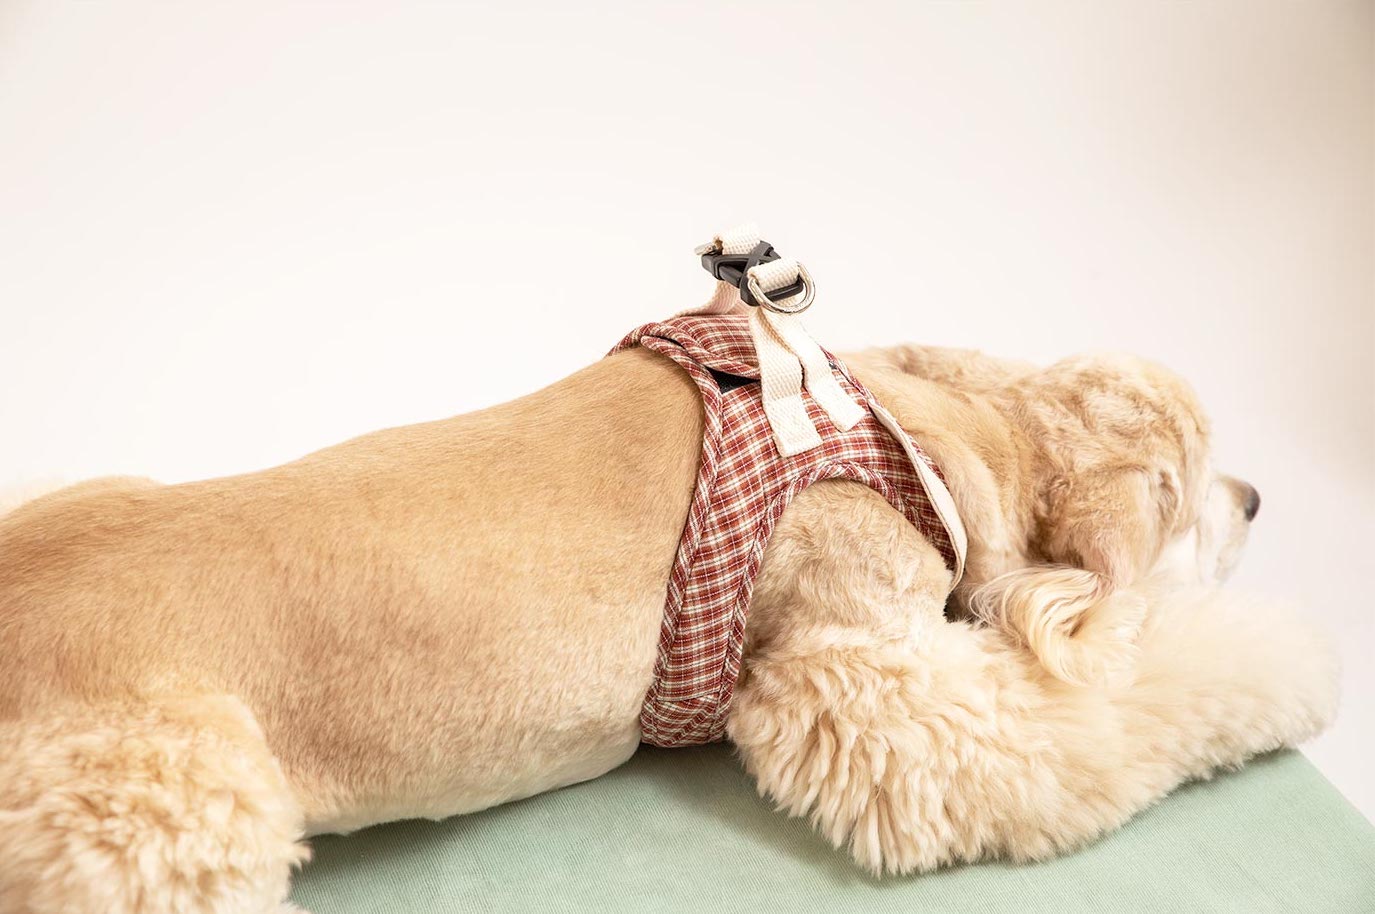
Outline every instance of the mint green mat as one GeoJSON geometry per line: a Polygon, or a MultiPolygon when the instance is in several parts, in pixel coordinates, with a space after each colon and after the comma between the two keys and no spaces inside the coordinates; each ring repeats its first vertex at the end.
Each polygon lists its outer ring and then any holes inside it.
{"type": "Polygon", "coordinates": [[[316,914],[497,912],[734,911],[943,912],[1168,912],[1174,914],[1205,912],[1329,912],[1344,914],[1375,911],[1375,830],[1298,752],[1276,753],[1209,782],[1187,785],[1116,833],[1072,855],[1037,865],[981,864],[907,878],[870,879],[812,834],[806,824],[775,813],[756,793],[727,748],[641,750],[629,763],[597,780],[487,811],[438,823],[414,821],[314,839],[315,858],[297,878],[293,900],[316,914]]]}

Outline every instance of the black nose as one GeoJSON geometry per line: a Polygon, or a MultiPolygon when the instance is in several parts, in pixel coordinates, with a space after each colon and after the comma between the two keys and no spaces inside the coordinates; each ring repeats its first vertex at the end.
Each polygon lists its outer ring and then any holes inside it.
{"type": "Polygon", "coordinates": [[[1244,516],[1248,522],[1253,520],[1256,516],[1259,510],[1261,500],[1258,490],[1254,487],[1246,483],[1242,483],[1243,489],[1243,504],[1244,516]]]}

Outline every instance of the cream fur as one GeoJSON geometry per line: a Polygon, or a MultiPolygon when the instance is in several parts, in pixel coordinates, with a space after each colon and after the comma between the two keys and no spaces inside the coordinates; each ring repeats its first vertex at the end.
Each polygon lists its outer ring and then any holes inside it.
{"type": "MultiPolygon", "coordinates": [[[[411,816],[448,817],[599,775],[626,760],[638,745],[637,713],[652,672],[665,583],[692,492],[702,429],[694,385],[668,360],[637,350],[616,355],[527,398],[465,417],[376,433],[258,474],[173,486],[128,479],[98,480],[39,497],[0,521],[0,911],[275,911],[305,835],[411,816]]],[[[903,347],[852,356],[857,372],[942,465],[971,537],[967,578],[955,592],[937,551],[866,487],[822,482],[802,493],[779,522],[757,581],[730,735],[761,790],[875,871],[904,872],[995,855],[1028,860],[1073,847],[1120,823],[1182,781],[1315,734],[1335,712],[1335,674],[1330,650],[1296,617],[1259,610],[1209,586],[1233,565],[1246,535],[1236,485],[1209,469],[1206,422],[1187,386],[1161,368],[1127,357],[1071,359],[1044,370],[959,351],[903,347]]]]}
{"type": "Polygon", "coordinates": [[[0,855],[7,878],[0,880],[0,910],[60,914],[73,910],[112,913],[201,911],[230,914],[286,910],[288,868],[310,856],[300,843],[301,814],[251,714],[236,699],[201,697],[169,701],[51,709],[43,719],[0,725],[0,736],[10,748],[0,759],[4,806],[0,811],[0,855]]]}
{"type": "Polygon", "coordinates": [[[1136,640],[1148,607],[1144,596],[1129,591],[1109,590],[1101,576],[1079,568],[1063,567],[1019,569],[1000,576],[975,592],[972,605],[976,614],[991,625],[1017,633],[1049,672],[1067,682],[1081,684],[1103,681],[1113,674],[1130,669],[1136,657],[1136,640]]]}

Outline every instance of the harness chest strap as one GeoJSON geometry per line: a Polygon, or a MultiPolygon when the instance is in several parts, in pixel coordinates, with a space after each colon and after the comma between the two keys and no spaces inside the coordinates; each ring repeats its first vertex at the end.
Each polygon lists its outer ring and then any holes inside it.
{"type": "Polygon", "coordinates": [[[703,441],[697,482],[669,580],[654,677],[640,715],[643,741],[665,747],[701,744],[723,738],[741,663],[753,583],[775,524],[795,496],[822,479],[849,479],[877,491],[933,544],[954,576],[963,566],[963,531],[934,466],[867,390],[837,361],[835,374],[845,393],[862,407],[865,417],[847,432],[832,427],[813,397],[803,394],[825,446],[786,458],[774,447],[761,397],[760,372],[747,314],[682,315],[636,329],[616,349],[642,345],[673,360],[691,376],[702,397],[703,441]]]}
{"type": "Polygon", "coordinates": [[[616,349],[642,345],[674,360],[694,379],[703,400],[704,434],[697,484],[670,577],[654,675],[641,712],[642,739],[658,746],[692,745],[722,739],[743,655],[744,634],[753,582],[775,522],[795,495],[817,480],[843,478],[860,482],[879,492],[936,546],[957,584],[963,572],[967,539],[953,500],[938,471],[898,422],[846,368],[822,349],[803,327],[798,314],[810,304],[815,289],[802,265],[779,257],[751,226],[723,233],[702,249],[704,266],[720,281],[706,305],[631,332],[616,349]]]}

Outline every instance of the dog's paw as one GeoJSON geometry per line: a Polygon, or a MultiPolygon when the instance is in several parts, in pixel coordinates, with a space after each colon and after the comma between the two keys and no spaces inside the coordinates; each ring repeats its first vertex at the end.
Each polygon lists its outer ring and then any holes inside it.
{"type": "Polygon", "coordinates": [[[1139,672],[1131,694],[1137,705],[1157,707],[1154,719],[1175,725],[1177,745],[1205,742],[1215,748],[1204,757],[1221,766],[1237,764],[1258,752],[1299,744],[1324,731],[1336,717],[1340,688],[1340,663],[1334,643],[1315,623],[1288,608],[1249,596],[1213,588],[1194,588],[1152,596],[1149,621],[1142,633],[1139,672]]]}

